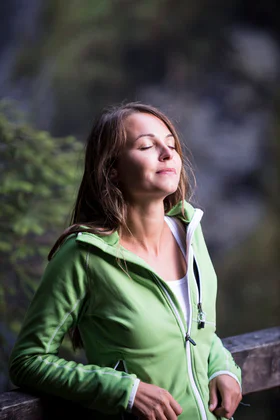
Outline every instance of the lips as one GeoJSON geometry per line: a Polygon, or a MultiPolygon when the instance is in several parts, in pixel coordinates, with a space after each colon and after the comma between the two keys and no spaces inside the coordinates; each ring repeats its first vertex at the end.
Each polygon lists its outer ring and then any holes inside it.
{"type": "Polygon", "coordinates": [[[175,168],[164,168],[156,172],[158,174],[176,174],[177,172],[175,168]]]}

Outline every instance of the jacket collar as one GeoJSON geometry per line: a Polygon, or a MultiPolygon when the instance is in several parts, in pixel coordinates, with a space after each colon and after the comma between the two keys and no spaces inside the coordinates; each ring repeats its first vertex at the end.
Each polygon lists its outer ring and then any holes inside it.
{"type": "Polygon", "coordinates": [[[180,201],[177,205],[172,208],[167,214],[167,216],[175,217],[179,218],[184,222],[189,224],[192,219],[195,212],[194,208],[191,204],[186,201],[180,201]]]}
{"type": "MultiPolygon", "coordinates": [[[[119,241],[119,236],[118,232],[114,232],[113,234],[101,236],[102,235],[95,235],[91,233],[82,232],[77,234],[77,241],[89,243],[98,247],[102,249],[107,252],[111,249],[115,249],[116,245],[118,245],[119,241]]],[[[184,223],[189,224],[191,221],[195,212],[194,206],[185,201],[184,202],[180,202],[170,210],[167,214],[167,216],[176,217],[183,221],[184,223]],[[183,206],[183,211],[181,210],[183,206]]]]}

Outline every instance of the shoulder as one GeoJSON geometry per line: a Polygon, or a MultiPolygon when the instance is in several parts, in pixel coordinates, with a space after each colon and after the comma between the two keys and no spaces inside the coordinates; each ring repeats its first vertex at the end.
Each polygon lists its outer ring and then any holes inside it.
{"type": "Polygon", "coordinates": [[[77,241],[77,234],[72,234],[67,237],[59,247],[49,262],[46,269],[49,271],[50,270],[53,272],[58,272],[67,271],[80,268],[85,269],[88,251],[88,246],[85,244],[77,241]]]}
{"type": "Polygon", "coordinates": [[[63,266],[65,270],[73,269],[74,270],[86,269],[87,273],[95,267],[99,267],[101,263],[105,264],[107,268],[110,263],[108,259],[109,255],[114,258],[119,257],[119,249],[118,236],[117,232],[109,235],[97,235],[90,232],[80,232],[69,235],[60,246],[48,264],[60,271],[63,266]]]}
{"type": "Polygon", "coordinates": [[[66,256],[70,254],[74,256],[76,255],[85,253],[87,250],[87,245],[77,240],[79,234],[75,233],[71,234],[65,238],[58,248],[54,255],[52,259],[57,258],[63,258],[63,256],[66,256]]]}

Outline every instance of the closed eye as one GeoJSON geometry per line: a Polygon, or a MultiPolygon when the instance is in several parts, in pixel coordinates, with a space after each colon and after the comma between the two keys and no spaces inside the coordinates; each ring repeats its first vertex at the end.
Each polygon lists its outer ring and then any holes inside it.
{"type": "Polygon", "coordinates": [[[140,147],[139,150],[146,150],[151,148],[154,146],[143,146],[145,147],[140,147]]]}

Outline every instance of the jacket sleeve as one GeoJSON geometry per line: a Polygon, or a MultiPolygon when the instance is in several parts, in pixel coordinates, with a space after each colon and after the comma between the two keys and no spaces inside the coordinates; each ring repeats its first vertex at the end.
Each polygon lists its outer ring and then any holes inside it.
{"type": "Polygon", "coordinates": [[[209,382],[217,376],[222,374],[226,374],[232,376],[239,384],[241,389],[241,370],[239,366],[235,362],[230,352],[224,347],[222,342],[218,336],[214,334],[209,356],[208,365],[208,374],[209,382]]]}
{"type": "Polygon", "coordinates": [[[58,351],[64,336],[69,329],[77,324],[86,304],[87,298],[87,261],[88,255],[87,250],[83,244],[78,244],[74,238],[69,238],[62,246],[49,263],[27,312],[21,330],[10,357],[9,366],[10,378],[15,385],[51,394],[79,402],[88,407],[109,414],[117,413],[126,409],[129,405],[131,393],[136,379],[135,375],[117,371],[108,367],[102,367],[91,364],[84,364],[68,361],[58,356],[58,351]]]}

